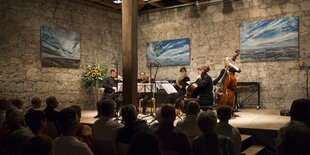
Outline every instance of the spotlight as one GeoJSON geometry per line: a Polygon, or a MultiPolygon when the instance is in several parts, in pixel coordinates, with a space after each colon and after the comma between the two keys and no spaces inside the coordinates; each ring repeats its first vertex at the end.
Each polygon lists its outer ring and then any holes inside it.
{"type": "Polygon", "coordinates": [[[118,4],[122,3],[122,0],[113,0],[114,3],[118,4]]]}

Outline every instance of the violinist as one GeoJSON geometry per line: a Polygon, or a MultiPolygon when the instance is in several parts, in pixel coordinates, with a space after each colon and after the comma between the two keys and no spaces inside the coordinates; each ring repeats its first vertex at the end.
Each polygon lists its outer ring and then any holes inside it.
{"type": "MultiPolygon", "coordinates": [[[[119,78],[117,69],[111,69],[111,76],[108,77],[104,79],[103,83],[104,93],[103,98],[101,100],[109,99],[113,99],[117,104],[116,109],[116,113],[119,109],[120,105],[122,102],[122,100],[116,92],[117,92],[117,87],[118,83],[120,80],[119,78]]],[[[100,115],[99,110],[100,112],[100,107],[99,102],[97,102],[97,106],[98,114],[94,117],[96,118],[100,117],[100,115]]]]}
{"type": "Polygon", "coordinates": [[[175,103],[175,107],[179,107],[180,102],[183,100],[186,93],[186,89],[185,89],[188,84],[187,82],[191,80],[190,79],[187,75],[187,71],[185,67],[182,67],[179,71],[181,76],[180,77],[176,83],[174,85],[175,89],[179,92],[178,93],[170,97],[169,97],[167,102],[170,103],[175,103]]]}
{"type": "MultiPolygon", "coordinates": [[[[144,92],[146,93],[139,93],[138,98],[138,103],[140,99],[143,99],[141,103],[142,107],[142,113],[145,114],[146,114],[146,111],[147,101],[151,99],[152,97],[152,93],[147,92],[149,93],[144,92]]],[[[138,79],[138,83],[151,83],[151,78],[145,75],[147,74],[145,72],[141,72],[140,75],[140,79],[138,79]]]]}

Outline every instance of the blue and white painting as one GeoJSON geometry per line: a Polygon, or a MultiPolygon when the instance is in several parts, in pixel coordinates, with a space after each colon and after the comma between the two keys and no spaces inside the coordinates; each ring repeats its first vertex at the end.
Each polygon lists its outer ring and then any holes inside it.
{"type": "Polygon", "coordinates": [[[45,26],[41,26],[41,48],[42,66],[57,67],[79,67],[80,65],[80,34],[79,32],[62,29],[57,29],[45,26]]]}
{"type": "Polygon", "coordinates": [[[189,46],[190,42],[189,38],[184,38],[186,39],[167,40],[154,42],[147,42],[146,45],[146,49],[147,65],[148,67],[151,63],[155,63],[160,65],[161,66],[175,66],[182,65],[180,66],[186,65],[190,65],[190,50],[189,46]]]}
{"type": "Polygon", "coordinates": [[[240,35],[240,53],[241,61],[279,60],[287,60],[298,59],[299,54],[298,35],[298,17],[292,17],[286,18],[272,20],[268,20],[249,23],[243,23],[239,25],[240,35]]]}

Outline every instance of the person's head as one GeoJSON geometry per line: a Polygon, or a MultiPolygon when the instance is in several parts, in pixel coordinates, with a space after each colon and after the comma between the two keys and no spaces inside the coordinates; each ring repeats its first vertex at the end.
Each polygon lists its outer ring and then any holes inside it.
{"type": "Polygon", "coordinates": [[[30,139],[30,141],[24,145],[22,149],[22,154],[20,155],[52,155],[54,154],[53,149],[53,141],[51,137],[43,135],[39,135],[41,136],[36,136],[30,139]]]}
{"type": "Polygon", "coordinates": [[[41,99],[37,97],[33,97],[31,100],[32,108],[35,109],[39,109],[41,107],[41,103],[42,103],[41,99]]]}
{"type": "Polygon", "coordinates": [[[300,121],[306,123],[310,128],[310,112],[309,114],[310,108],[310,100],[304,99],[296,99],[298,100],[294,100],[291,106],[290,110],[291,120],[293,120],[300,121]]]}
{"type": "Polygon", "coordinates": [[[22,109],[22,108],[24,104],[25,103],[21,100],[17,98],[13,99],[10,100],[10,101],[12,105],[18,109],[22,109]]]}
{"type": "Polygon", "coordinates": [[[100,105],[100,111],[101,115],[109,117],[113,117],[115,115],[116,109],[116,104],[114,100],[112,99],[107,99],[105,100],[101,100],[97,102],[101,102],[100,105]]]}
{"type": "Polygon", "coordinates": [[[185,67],[181,67],[181,69],[179,71],[181,76],[186,76],[187,72],[186,68],[185,67]]]}
{"type": "Polygon", "coordinates": [[[81,118],[81,107],[77,105],[72,105],[71,108],[75,111],[79,118],[81,118]]]}
{"type": "Polygon", "coordinates": [[[20,111],[16,109],[11,109],[7,111],[6,112],[6,120],[5,122],[8,128],[12,131],[13,131],[20,128],[25,126],[24,114],[20,111]]]}
{"type": "Polygon", "coordinates": [[[140,72],[140,77],[141,79],[145,79],[146,77],[146,73],[144,72],[140,72]]]}
{"type": "Polygon", "coordinates": [[[6,111],[12,108],[12,105],[10,101],[4,98],[0,99],[0,110],[6,111]]]}
{"type": "Polygon", "coordinates": [[[80,122],[79,118],[75,112],[72,108],[65,108],[60,111],[58,117],[58,122],[59,128],[62,134],[66,136],[70,136],[75,135],[76,132],[78,128],[79,120],[80,122]]]}
{"type": "Polygon", "coordinates": [[[117,77],[118,74],[118,70],[116,68],[112,68],[114,69],[111,69],[111,76],[113,77],[117,77]]]}
{"type": "Polygon", "coordinates": [[[171,106],[173,105],[168,104],[164,106],[160,109],[160,116],[159,116],[160,118],[159,123],[162,124],[174,124],[172,123],[176,120],[175,119],[176,116],[175,107],[171,106]]]}
{"type": "Polygon", "coordinates": [[[132,104],[126,104],[126,105],[122,107],[120,112],[123,120],[126,124],[129,124],[135,122],[137,119],[137,112],[136,107],[132,104]]]}
{"type": "Polygon", "coordinates": [[[228,122],[231,117],[232,113],[232,109],[231,107],[227,105],[222,105],[224,106],[219,106],[217,109],[217,115],[218,119],[222,122],[228,122]]]}
{"type": "Polygon", "coordinates": [[[200,113],[199,114],[197,118],[197,124],[201,132],[203,132],[205,134],[215,134],[216,132],[217,123],[217,119],[215,113],[212,111],[208,110],[200,113]]]}
{"type": "Polygon", "coordinates": [[[159,141],[156,135],[150,130],[142,130],[135,135],[130,145],[130,148],[128,152],[128,155],[142,155],[146,154],[153,155],[160,155],[159,142],[159,141]]]}
{"type": "Polygon", "coordinates": [[[55,96],[51,96],[47,98],[46,101],[47,107],[49,107],[54,109],[58,107],[58,102],[55,96]]]}
{"type": "Polygon", "coordinates": [[[190,101],[186,106],[186,110],[188,115],[198,115],[198,114],[200,111],[200,107],[198,102],[194,100],[190,101]]]}
{"type": "Polygon", "coordinates": [[[203,65],[205,66],[201,66],[197,68],[198,74],[200,75],[204,73],[206,73],[210,71],[210,66],[209,65],[207,66],[203,65]]]}
{"type": "Polygon", "coordinates": [[[43,130],[46,125],[46,116],[44,112],[43,111],[36,110],[28,112],[25,116],[25,121],[27,125],[35,135],[37,135],[43,130]]]}
{"type": "Polygon", "coordinates": [[[226,66],[228,66],[230,62],[229,57],[225,57],[224,60],[225,67],[226,66]]]}
{"type": "Polygon", "coordinates": [[[289,123],[284,127],[280,129],[278,133],[277,146],[277,151],[279,155],[283,155],[304,154],[310,154],[310,130],[308,126],[305,123],[297,121],[292,121],[289,123]]]}

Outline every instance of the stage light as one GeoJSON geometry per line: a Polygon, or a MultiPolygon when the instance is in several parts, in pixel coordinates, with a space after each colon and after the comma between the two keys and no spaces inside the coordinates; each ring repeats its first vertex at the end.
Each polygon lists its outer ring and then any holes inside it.
{"type": "Polygon", "coordinates": [[[122,3],[122,0],[113,0],[114,3],[118,4],[122,3]]]}
{"type": "Polygon", "coordinates": [[[149,0],[143,0],[143,2],[149,2],[149,0]]]}

